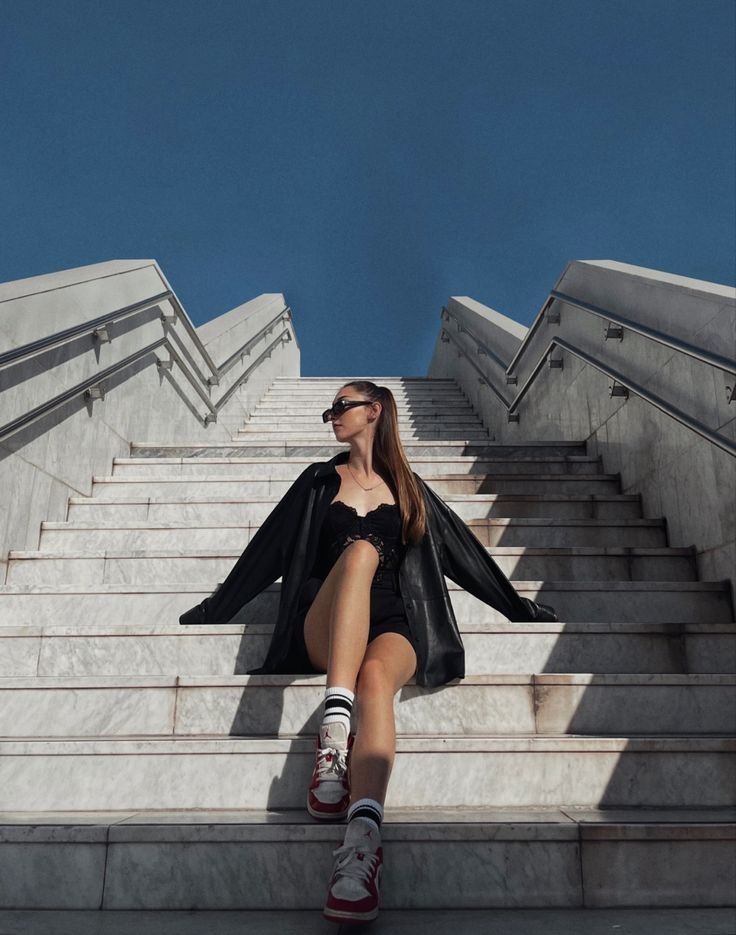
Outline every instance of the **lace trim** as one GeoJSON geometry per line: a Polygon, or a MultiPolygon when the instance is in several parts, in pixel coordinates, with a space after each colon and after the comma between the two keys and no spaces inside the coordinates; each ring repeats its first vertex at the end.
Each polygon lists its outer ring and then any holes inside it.
{"type": "Polygon", "coordinates": [[[364,515],[359,514],[356,508],[340,500],[333,500],[330,505],[331,506],[339,504],[354,512],[357,517],[364,520],[366,517],[384,507],[394,508],[398,505],[394,503],[382,503],[364,515]]]}
{"type": "MultiPolygon", "coordinates": [[[[398,546],[387,547],[385,542],[378,534],[371,532],[367,532],[363,535],[359,536],[350,535],[344,536],[337,542],[332,543],[334,551],[337,556],[352,542],[356,542],[362,539],[367,539],[375,548],[378,553],[378,568],[376,572],[375,581],[383,581],[383,570],[387,565],[391,570],[398,566],[400,555],[398,546]]],[[[343,500],[333,500],[330,506],[340,504],[352,512],[359,520],[363,520],[370,515],[385,507],[389,509],[398,509],[398,503],[380,503],[363,516],[352,506],[343,500]]]]}

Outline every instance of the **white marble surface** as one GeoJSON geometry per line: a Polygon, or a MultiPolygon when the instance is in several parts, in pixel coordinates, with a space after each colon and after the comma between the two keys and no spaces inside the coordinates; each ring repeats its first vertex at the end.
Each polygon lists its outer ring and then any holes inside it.
{"type": "MultiPolygon", "coordinates": [[[[645,909],[556,909],[507,909],[461,910],[456,909],[402,910],[382,909],[371,927],[372,933],[400,935],[486,935],[490,932],[501,932],[505,935],[606,935],[615,930],[626,935],[732,935],[734,928],[734,910],[713,908],[645,909]]],[[[52,911],[12,910],[0,911],[0,924],[17,935],[83,935],[138,935],[142,932],[155,931],[161,935],[201,935],[203,921],[211,935],[273,935],[275,930],[284,935],[324,935],[326,922],[320,909],[269,911],[210,911],[205,915],[183,911],[52,911]]]]}
{"type": "MultiPolygon", "coordinates": [[[[609,397],[610,377],[565,352],[563,370],[542,371],[534,393],[526,399],[523,419],[509,424],[494,395],[483,391],[464,359],[455,358],[454,346],[438,340],[428,374],[456,379],[486,425],[493,426],[498,439],[509,442],[556,437],[590,439],[590,454],[602,454],[608,470],[622,470],[623,489],[641,492],[646,515],[667,515],[674,546],[695,543],[699,556],[706,556],[725,541],[733,544],[733,524],[724,539],[721,517],[733,515],[733,492],[736,479],[736,460],[632,393],[628,400],[609,397]],[[714,464],[720,462],[726,482],[719,482],[714,464]]],[[[555,310],[562,309],[560,324],[518,331],[518,325],[497,312],[492,323],[486,318],[490,310],[465,297],[452,297],[448,309],[497,351],[506,346],[509,360],[516,355],[515,373],[520,387],[546,349],[551,336],[560,336],[709,427],[718,427],[733,416],[728,410],[722,372],[626,329],[625,341],[601,341],[601,319],[555,302],[555,310]]],[[[598,306],[721,354],[734,346],[734,291],[718,295],[692,291],[674,281],[662,282],[660,272],[622,264],[610,269],[607,261],[574,261],[564,270],[556,288],[598,306]]],[[[724,554],[713,562],[713,578],[733,577],[734,563],[724,554]]]]}
{"type": "MultiPolygon", "coordinates": [[[[623,894],[629,906],[733,904],[733,883],[730,872],[734,851],[733,811],[640,810],[636,813],[606,812],[606,825],[583,823],[591,814],[577,810],[581,823],[552,808],[521,811],[495,809],[471,812],[459,821],[447,809],[434,813],[388,809],[382,828],[385,875],[381,906],[424,909],[451,901],[459,911],[474,907],[619,905],[623,894]],[[662,875],[650,871],[663,862],[668,866],[662,875]],[[699,861],[696,873],[687,866],[693,860],[699,861]]],[[[194,909],[318,907],[331,866],[331,849],[340,843],[345,825],[329,826],[296,813],[195,812],[101,814],[0,815],[0,863],[5,863],[0,905],[11,891],[18,906],[38,900],[30,885],[42,888],[42,906],[100,906],[100,866],[106,866],[102,906],[120,911],[138,908],[194,909]],[[73,872],[85,874],[84,886],[68,885],[73,872]]]]}
{"type": "MultiPolygon", "coordinates": [[[[546,805],[671,806],[734,805],[736,740],[725,738],[663,738],[549,737],[529,737],[397,738],[397,752],[386,801],[387,806],[515,806],[546,805]]],[[[196,808],[301,808],[313,763],[313,741],[306,737],[289,739],[194,739],[10,740],[0,743],[0,781],[6,810],[196,808]]]]}
{"type": "MultiPolygon", "coordinates": [[[[0,626],[0,676],[28,676],[161,675],[165,674],[214,675],[242,674],[259,664],[266,655],[272,624],[184,628],[177,624],[131,624],[122,609],[112,617],[103,609],[93,612],[86,601],[77,610],[78,625],[0,626]]],[[[687,671],[691,673],[736,672],[736,627],[726,624],[694,624],[675,627],[664,624],[611,624],[492,624],[460,627],[469,674],[530,672],[645,673],[687,671]]],[[[162,614],[151,613],[150,619],[173,619],[172,609],[162,614]]],[[[0,595],[0,618],[4,599],[0,595]]],[[[36,606],[42,609],[41,594],[36,606]]]]}
{"type": "MultiPolygon", "coordinates": [[[[394,703],[396,730],[406,737],[432,734],[439,723],[448,735],[619,735],[729,733],[736,727],[733,706],[735,676],[706,674],[578,675],[574,674],[472,674],[437,693],[411,684],[401,689],[394,703]]],[[[13,737],[133,735],[228,736],[315,734],[322,715],[325,677],[223,675],[197,676],[114,676],[37,676],[0,678],[0,736],[13,737]]],[[[358,691],[353,720],[359,729],[362,709],[358,691]]]]}
{"type": "MultiPolygon", "coordinates": [[[[728,587],[719,582],[596,582],[514,581],[514,588],[523,596],[551,604],[565,624],[610,622],[613,616],[622,625],[657,623],[733,624],[733,615],[728,587]]],[[[105,623],[115,627],[128,622],[133,616],[142,622],[178,622],[179,615],[211,593],[218,579],[207,582],[156,583],[151,585],[62,583],[53,585],[46,583],[0,587],[0,627],[37,624],[39,620],[52,621],[74,620],[88,624],[105,623]]],[[[465,630],[509,621],[498,612],[448,581],[448,591],[457,618],[465,630]]],[[[276,582],[241,609],[232,622],[273,623],[277,611],[280,582],[276,582]]]]}
{"type": "MultiPolygon", "coordinates": [[[[184,547],[160,551],[148,548],[120,552],[90,549],[78,552],[14,551],[10,553],[7,581],[10,585],[32,584],[36,582],[135,583],[142,585],[162,581],[223,580],[238,559],[243,549],[228,552],[223,548],[194,552],[188,544],[184,547]]],[[[543,548],[499,547],[492,550],[494,560],[505,575],[514,581],[536,579],[553,580],[624,581],[628,580],[687,581],[697,577],[692,555],[688,550],[648,549],[543,548]]]]}
{"type": "MultiPolygon", "coordinates": [[[[226,551],[243,548],[260,527],[246,524],[199,525],[195,523],[175,522],[157,524],[134,520],[106,525],[83,522],[42,523],[39,548],[44,551],[79,551],[83,549],[125,550],[134,548],[167,549],[178,547],[184,538],[191,550],[220,548],[226,551]]],[[[485,545],[495,549],[501,547],[519,547],[656,548],[666,547],[664,525],[656,521],[631,519],[618,522],[602,520],[559,520],[524,518],[480,519],[468,523],[475,536],[485,545]]]]}

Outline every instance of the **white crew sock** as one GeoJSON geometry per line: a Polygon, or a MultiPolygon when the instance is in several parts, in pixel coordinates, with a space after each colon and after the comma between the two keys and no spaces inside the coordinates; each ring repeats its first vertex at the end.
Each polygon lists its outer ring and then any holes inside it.
{"type": "Polygon", "coordinates": [[[351,720],[352,707],[355,696],[354,692],[344,687],[332,686],[326,689],[325,694],[323,719],[320,728],[320,747],[328,746],[343,750],[347,749],[351,720]]]}

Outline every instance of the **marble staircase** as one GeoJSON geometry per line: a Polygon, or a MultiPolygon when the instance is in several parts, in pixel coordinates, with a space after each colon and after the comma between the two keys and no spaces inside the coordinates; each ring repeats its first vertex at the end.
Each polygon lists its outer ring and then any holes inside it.
{"type": "MultiPolygon", "coordinates": [[[[728,582],[699,580],[693,548],[670,548],[665,517],[644,518],[640,496],[620,494],[620,479],[576,442],[496,444],[453,380],[378,377],[396,396],[402,440],[414,470],[462,517],[523,594],[555,606],[560,623],[513,623],[447,580],[467,654],[467,678],[431,692],[410,683],[396,697],[397,754],[386,802],[384,907],[404,908],[733,906],[736,817],[734,686],[736,679],[736,627],[728,582]]],[[[136,445],[93,482],[92,496],[69,498],[66,521],[41,523],[37,550],[12,551],[0,601],[0,908],[213,909],[319,909],[341,830],[312,820],[304,807],[325,676],[247,676],[265,653],[280,592],[276,581],[224,627],[181,627],[178,614],[212,592],[302,467],[341,449],[321,415],[343,378],[277,378],[245,425],[233,425],[231,444],[136,445]]]]}

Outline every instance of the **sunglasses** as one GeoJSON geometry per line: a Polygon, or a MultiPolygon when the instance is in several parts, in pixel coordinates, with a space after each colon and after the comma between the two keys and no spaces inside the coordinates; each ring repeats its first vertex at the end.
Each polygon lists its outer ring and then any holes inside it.
{"type": "Polygon", "coordinates": [[[358,406],[367,405],[371,405],[373,401],[354,401],[341,397],[333,406],[322,413],[323,422],[327,422],[332,418],[336,418],[342,415],[348,409],[358,406]]]}

